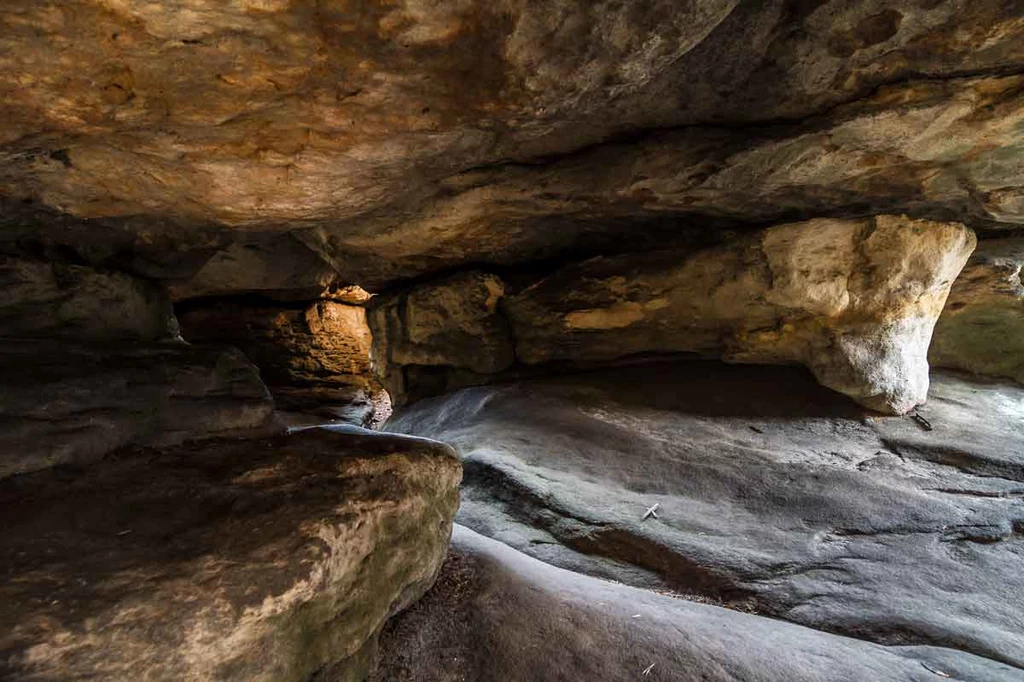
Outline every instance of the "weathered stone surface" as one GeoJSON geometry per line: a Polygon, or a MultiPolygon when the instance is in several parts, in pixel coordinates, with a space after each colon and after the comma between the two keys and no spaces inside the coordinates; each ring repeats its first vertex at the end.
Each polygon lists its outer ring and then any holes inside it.
{"type": "Polygon", "coordinates": [[[990,239],[981,243],[953,286],[946,306],[936,326],[928,359],[933,365],[963,370],[982,375],[1012,378],[1024,384],[1024,269],[1024,238],[990,239]]]}
{"type": "Polygon", "coordinates": [[[273,411],[273,403],[255,368],[238,350],[187,345],[182,343],[114,348],[40,339],[26,340],[0,339],[0,478],[63,464],[84,464],[126,445],[164,445],[262,427],[273,411]]]}
{"type": "Polygon", "coordinates": [[[446,551],[457,501],[460,467],[449,447],[423,440],[373,434],[342,434],[316,429],[260,440],[216,441],[159,452],[123,452],[85,470],[59,469],[0,481],[4,521],[0,555],[0,677],[22,680],[253,680],[302,682],[332,663],[361,680],[378,631],[386,619],[418,598],[432,583],[446,551]]]}
{"type": "Polygon", "coordinates": [[[814,2],[717,0],[709,2],[457,0],[312,5],[279,1],[256,3],[12,0],[0,12],[0,116],[0,196],[5,200],[2,241],[38,239],[72,247],[86,258],[114,255],[137,271],[160,272],[183,284],[182,295],[259,289],[262,284],[239,270],[273,273],[273,287],[307,287],[338,271],[346,282],[372,285],[470,263],[518,263],[556,255],[570,248],[613,249],[626,239],[658,242],[676,233],[681,223],[702,228],[886,211],[1012,227],[1022,219],[1021,74],[1024,63],[1024,7],[1016,0],[814,2]],[[261,241],[288,232],[308,247],[277,256],[261,241]]]}
{"type": "Polygon", "coordinates": [[[414,393],[420,393],[430,386],[429,392],[442,392],[448,385],[451,370],[464,375],[464,380],[472,381],[471,377],[494,374],[510,367],[514,360],[513,341],[506,321],[497,307],[505,292],[503,281],[493,274],[471,271],[416,286],[402,294],[377,297],[371,306],[370,323],[373,331],[375,364],[378,372],[393,397],[400,399],[408,395],[412,385],[414,393]]]}
{"type": "Polygon", "coordinates": [[[264,296],[291,299],[317,299],[327,293],[339,274],[318,255],[289,234],[250,234],[214,252],[192,276],[183,280],[170,280],[167,285],[170,296],[176,300],[244,293],[256,293],[264,296]]]}
{"type": "Polygon", "coordinates": [[[691,351],[741,362],[800,363],[809,367],[821,383],[877,410],[902,414],[926,399],[928,383],[927,349],[931,333],[952,283],[975,246],[974,234],[963,226],[887,216],[858,221],[825,219],[770,228],[751,238],[690,255],[671,252],[597,259],[564,269],[506,301],[519,360],[530,365],[552,360],[609,360],[634,354],[691,351]]]}
{"type": "Polygon", "coordinates": [[[818,682],[826,680],[869,682],[929,682],[943,678],[1008,682],[1022,680],[1021,670],[958,651],[930,646],[880,646],[774,620],[674,598],[571,573],[540,562],[456,524],[451,553],[437,584],[417,605],[388,624],[382,639],[380,665],[371,678],[374,682],[453,682],[459,680],[500,680],[504,682],[545,682],[559,680],[650,680],[654,682],[818,682]]]}
{"type": "MultiPolygon", "coordinates": [[[[673,591],[828,631],[890,645],[929,645],[961,650],[1016,666],[1014,679],[1024,679],[1024,575],[1020,570],[1024,549],[1024,389],[1014,384],[974,383],[954,375],[934,374],[929,402],[918,410],[925,421],[875,416],[814,384],[810,377],[797,368],[733,366],[702,362],[639,366],[562,378],[469,389],[410,405],[388,424],[391,430],[442,439],[460,451],[466,474],[458,522],[550,564],[635,585],[673,591]],[[656,517],[643,517],[657,503],[656,517]]],[[[581,619],[579,637],[602,631],[581,619]]]]}
{"type": "Polygon", "coordinates": [[[238,347],[261,369],[261,375],[280,407],[286,409],[308,409],[347,406],[355,408],[360,425],[372,419],[377,395],[382,389],[371,371],[371,337],[364,308],[326,300],[289,308],[221,301],[183,309],[179,317],[185,340],[209,343],[224,343],[238,347]]]}
{"type": "Polygon", "coordinates": [[[170,303],[157,285],[117,272],[104,272],[77,265],[0,256],[0,336],[13,337],[57,336],[81,340],[150,341],[177,337],[178,330],[170,303]]]}

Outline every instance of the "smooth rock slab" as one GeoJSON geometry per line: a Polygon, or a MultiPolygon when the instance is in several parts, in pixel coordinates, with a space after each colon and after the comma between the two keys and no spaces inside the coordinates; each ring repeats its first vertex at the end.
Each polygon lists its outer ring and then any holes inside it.
{"type": "Polygon", "coordinates": [[[0,678],[30,681],[69,680],[304,680],[330,664],[361,680],[367,651],[384,620],[419,597],[432,583],[447,548],[458,497],[460,466],[449,447],[423,440],[375,434],[341,434],[315,428],[265,440],[222,440],[164,451],[126,451],[84,471],[65,468],[0,481],[4,526],[0,555],[0,678]]]}
{"type": "Polygon", "coordinates": [[[273,411],[273,402],[256,369],[237,349],[171,343],[115,347],[79,344],[40,339],[26,340],[0,339],[0,478],[62,464],[84,464],[126,445],[167,445],[204,437],[221,436],[264,426],[273,411]]]}
{"type": "Polygon", "coordinates": [[[552,567],[458,525],[453,535],[452,553],[435,588],[421,602],[389,624],[382,638],[381,665],[371,679],[377,682],[446,682],[465,681],[538,682],[561,680],[639,680],[655,682],[785,682],[854,681],[933,682],[944,678],[1006,682],[1024,680],[1022,671],[958,651],[930,647],[886,647],[813,630],[778,621],[610,583],[552,567]]]}
{"type": "Polygon", "coordinates": [[[443,439],[461,452],[466,472],[460,523],[542,560],[562,567],[644,587],[671,590],[830,631],[888,644],[917,644],[956,648],[1024,668],[1024,534],[1024,389],[1014,385],[975,383],[948,374],[934,374],[931,398],[918,412],[927,421],[875,416],[814,384],[808,375],[796,369],[681,363],[630,367],[568,377],[470,389],[412,404],[390,422],[391,430],[443,439]],[[657,503],[657,517],[642,518],[657,503]]]}

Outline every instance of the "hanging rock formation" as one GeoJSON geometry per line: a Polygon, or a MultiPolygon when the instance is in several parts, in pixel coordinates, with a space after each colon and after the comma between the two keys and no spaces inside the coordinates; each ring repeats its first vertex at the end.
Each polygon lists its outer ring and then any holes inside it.
{"type": "Polygon", "coordinates": [[[583,250],[621,251],[625,242],[661,244],[685,232],[818,217],[898,211],[1003,230],[1022,223],[1021,65],[1024,61],[1020,2],[1006,0],[766,2],[497,2],[263,3],[13,0],[0,15],[0,90],[5,131],[0,139],[0,194],[7,199],[1,240],[64,247],[93,262],[117,262],[141,274],[195,284],[193,291],[322,286],[331,275],[369,288],[403,277],[471,263],[513,264],[583,250]],[[241,261],[252,272],[274,272],[266,285],[239,272],[241,261]]]}
{"type": "Polygon", "coordinates": [[[809,367],[821,383],[879,411],[902,414],[926,400],[928,384],[927,348],[951,285],[976,244],[974,235],[961,225],[879,216],[864,220],[825,219],[777,226],[724,246],[691,253],[670,251],[597,259],[569,266],[503,300],[503,283],[493,275],[469,274],[414,288],[410,292],[378,304],[372,319],[379,348],[377,356],[396,396],[413,388],[415,396],[455,384],[469,372],[478,377],[508,369],[514,357],[521,363],[608,361],[643,354],[693,352],[738,362],[800,364],[809,367]],[[448,376],[431,386],[432,376],[448,376]]]}

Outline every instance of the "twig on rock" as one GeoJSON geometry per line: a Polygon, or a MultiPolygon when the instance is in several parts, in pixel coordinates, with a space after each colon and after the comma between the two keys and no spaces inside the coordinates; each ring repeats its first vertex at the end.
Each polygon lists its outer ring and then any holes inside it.
{"type": "Polygon", "coordinates": [[[645,669],[642,673],[642,676],[647,677],[651,672],[655,665],[653,662],[652,664],[645,669]]]}
{"type": "Polygon", "coordinates": [[[921,665],[928,670],[933,673],[941,677],[947,678],[951,677],[950,674],[932,667],[925,662],[921,661],[921,665]]]}
{"type": "Polygon", "coordinates": [[[914,411],[910,416],[913,420],[921,426],[924,430],[928,431],[932,431],[933,427],[931,423],[924,417],[920,414],[914,411]]]}
{"type": "Polygon", "coordinates": [[[646,520],[650,517],[657,519],[658,517],[657,513],[656,513],[660,506],[660,503],[655,503],[652,507],[648,508],[642,518],[642,521],[646,520]]]}

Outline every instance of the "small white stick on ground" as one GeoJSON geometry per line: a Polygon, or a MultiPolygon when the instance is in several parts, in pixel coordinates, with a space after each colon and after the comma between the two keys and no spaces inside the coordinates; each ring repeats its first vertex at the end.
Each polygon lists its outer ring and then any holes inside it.
{"type": "Polygon", "coordinates": [[[653,663],[645,669],[642,673],[642,676],[647,677],[655,666],[655,664],[653,663]]]}
{"type": "Polygon", "coordinates": [[[658,516],[656,512],[660,507],[660,503],[656,503],[651,507],[647,509],[642,519],[642,520],[646,520],[650,517],[656,518],[657,520],[658,516]]]}

